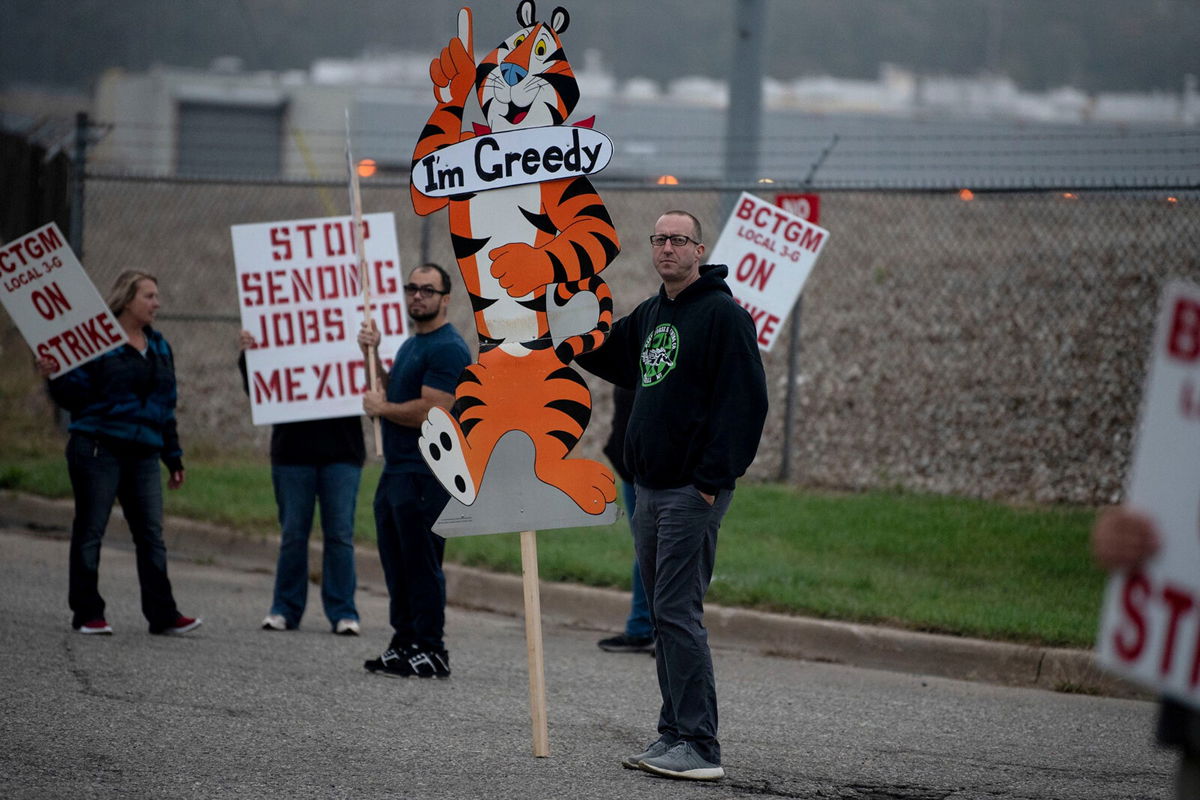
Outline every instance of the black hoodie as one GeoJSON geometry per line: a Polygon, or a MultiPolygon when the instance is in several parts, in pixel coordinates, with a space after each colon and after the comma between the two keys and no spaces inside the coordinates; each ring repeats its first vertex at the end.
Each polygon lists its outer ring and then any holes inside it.
{"type": "Polygon", "coordinates": [[[765,377],[751,316],[735,302],[724,279],[729,272],[725,265],[702,265],[699,277],[672,300],[663,289],[616,323],[604,346],[576,360],[583,368],[615,384],[636,390],[624,445],[624,462],[638,484],[654,489],[666,489],[692,485],[704,493],[716,494],[718,489],[731,489],[754,460],[768,408],[765,377]]]}

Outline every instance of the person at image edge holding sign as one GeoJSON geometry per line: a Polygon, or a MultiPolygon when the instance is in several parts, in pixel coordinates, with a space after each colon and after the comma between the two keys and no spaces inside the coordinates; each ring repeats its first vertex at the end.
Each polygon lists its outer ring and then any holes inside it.
{"type": "Polygon", "coordinates": [[[727,266],[700,264],[705,251],[700,222],[687,211],[667,211],[657,220],[650,241],[653,266],[663,281],[659,291],[614,325],[605,345],[576,359],[581,366],[610,382],[636,390],[624,443],[624,460],[636,483],[636,508],[631,521],[636,552],[656,634],[656,664],[662,701],[655,740],[642,752],[623,758],[622,766],[676,778],[714,780],[722,778],[715,682],[706,629],[702,626],[703,600],[713,574],[718,528],[731,503],[735,482],[755,458],[767,411],[766,383],[752,318],[734,300],[725,281],[727,266]]]}
{"type": "MultiPolygon", "coordinates": [[[[1159,535],[1153,519],[1147,515],[1127,506],[1116,506],[1103,510],[1092,529],[1092,552],[1098,564],[1108,570],[1136,568],[1159,549],[1159,535]]],[[[1180,758],[1176,782],[1176,799],[1181,800],[1193,800],[1200,797],[1200,712],[1165,697],[1161,703],[1157,734],[1158,744],[1179,750],[1180,758]]]]}
{"type": "MultiPolygon", "coordinates": [[[[306,607],[309,577],[308,556],[314,509],[319,499],[323,545],[322,549],[321,594],[323,608],[334,634],[356,637],[361,631],[354,595],[357,585],[353,542],[356,502],[365,456],[361,416],[279,423],[272,427],[270,448],[271,474],[281,532],[272,603],[261,627],[267,631],[297,630],[306,607]]],[[[250,393],[245,351],[256,346],[252,333],[243,329],[239,335],[239,366],[245,391],[250,393]]]]}
{"type": "MultiPolygon", "coordinates": [[[[172,350],[162,335],[152,327],[160,305],[157,278],[141,271],[124,271],[117,279],[106,301],[127,335],[128,343],[49,381],[49,392],[57,404],[71,413],[66,453],[75,506],[69,554],[69,599],[73,628],[81,634],[110,634],[114,631],[104,618],[106,605],[98,589],[99,552],[115,498],[119,500],[135,544],[142,610],[152,634],[182,634],[197,628],[202,621],[179,613],[167,572],[167,556],[162,534],[163,501],[158,460],[169,469],[168,489],[179,489],[185,477],[175,419],[176,385],[172,350]]],[[[37,363],[39,374],[46,378],[58,368],[53,358],[42,358],[37,363]]]]}
{"type": "Polygon", "coordinates": [[[466,343],[447,318],[451,287],[450,277],[439,265],[427,264],[413,269],[404,290],[413,333],[398,349],[390,375],[378,359],[379,332],[373,321],[364,324],[357,339],[365,355],[373,347],[377,361],[377,375],[386,376],[386,391],[372,389],[363,395],[363,409],[369,415],[381,418],[385,465],[374,499],[378,549],[390,597],[389,616],[394,633],[388,647],[379,657],[365,661],[367,671],[399,677],[449,677],[449,657],[443,642],[446,594],[442,564],[445,540],[431,529],[450,497],[426,465],[417,447],[420,430],[432,406],[451,407],[460,374],[472,360],[466,343]]]}

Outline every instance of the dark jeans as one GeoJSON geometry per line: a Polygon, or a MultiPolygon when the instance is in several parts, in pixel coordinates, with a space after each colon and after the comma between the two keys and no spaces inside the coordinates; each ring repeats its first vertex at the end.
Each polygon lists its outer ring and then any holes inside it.
{"type": "Polygon", "coordinates": [[[430,529],[450,497],[431,473],[411,472],[382,475],[374,499],[378,549],[390,597],[389,614],[393,632],[392,647],[414,645],[423,650],[444,650],[445,581],[442,569],[445,540],[430,529]]]}
{"type": "Polygon", "coordinates": [[[66,453],[75,502],[69,560],[69,605],[73,613],[72,625],[76,627],[105,616],[105,603],[98,590],[98,572],[101,544],[115,499],[120,502],[135,544],[142,610],[153,631],[159,631],[173,624],[179,615],[168,578],[166,552],[162,536],[162,489],[159,463],[157,456],[135,457],[114,454],[96,439],[73,433],[68,443],[66,453]]]}
{"type": "Polygon", "coordinates": [[[714,764],[721,764],[721,750],[717,739],[718,717],[715,681],[706,630],[702,623],[704,598],[713,574],[718,530],[732,499],[732,491],[722,490],[711,507],[694,486],[659,491],[637,485],[636,510],[632,519],[636,551],[656,635],[656,664],[662,702],[657,732],[668,745],[680,740],[689,741],[701,757],[714,764]]]}
{"type": "Polygon", "coordinates": [[[317,465],[272,465],[272,478],[281,530],[281,539],[271,613],[283,615],[289,627],[298,627],[307,603],[309,540],[316,506],[319,499],[321,525],[323,534],[322,601],[325,614],[331,625],[343,619],[358,620],[355,602],[356,578],[353,541],[355,509],[362,467],[347,462],[317,465]]]}
{"type": "MultiPolygon", "coordinates": [[[[625,634],[630,637],[645,638],[653,636],[653,628],[650,618],[649,606],[643,585],[640,568],[635,554],[632,566],[631,599],[630,612],[625,625],[625,634]]],[[[621,488],[631,526],[636,507],[636,488],[632,482],[625,482],[621,488]]]]}

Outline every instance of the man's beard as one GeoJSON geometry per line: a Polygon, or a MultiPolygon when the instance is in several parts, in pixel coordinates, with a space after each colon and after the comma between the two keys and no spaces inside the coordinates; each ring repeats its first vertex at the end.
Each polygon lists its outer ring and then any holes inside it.
{"type": "Polygon", "coordinates": [[[437,317],[439,311],[435,310],[424,312],[420,312],[410,309],[409,315],[413,322],[424,322],[429,321],[437,317]]]}

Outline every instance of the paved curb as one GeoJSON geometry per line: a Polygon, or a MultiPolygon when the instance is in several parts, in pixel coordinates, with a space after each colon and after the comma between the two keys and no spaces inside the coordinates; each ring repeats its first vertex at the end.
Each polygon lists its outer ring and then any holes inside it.
{"type": "MultiPolygon", "coordinates": [[[[713,646],[734,648],[791,658],[1015,686],[1090,693],[1129,698],[1150,698],[1144,690],[1100,670],[1089,651],[1013,644],[776,614],[707,604],[705,620],[713,646]]],[[[170,556],[258,571],[273,572],[278,546],[278,537],[253,537],[221,526],[175,517],[166,518],[164,536],[170,556]]],[[[542,616],[550,622],[607,631],[619,627],[629,612],[628,592],[544,581],[540,583],[542,616]]],[[[445,568],[448,600],[453,605],[517,616],[525,612],[521,577],[448,564],[445,568]]],[[[74,507],[70,500],[55,500],[0,490],[0,521],[41,534],[68,537],[74,507]]],[[[384,581],[375,549],[358,547],[356,551],[360,588],[383,590],[384,581]]],[[[127,531],[118,508],[108,535],[127,531]]]]}

